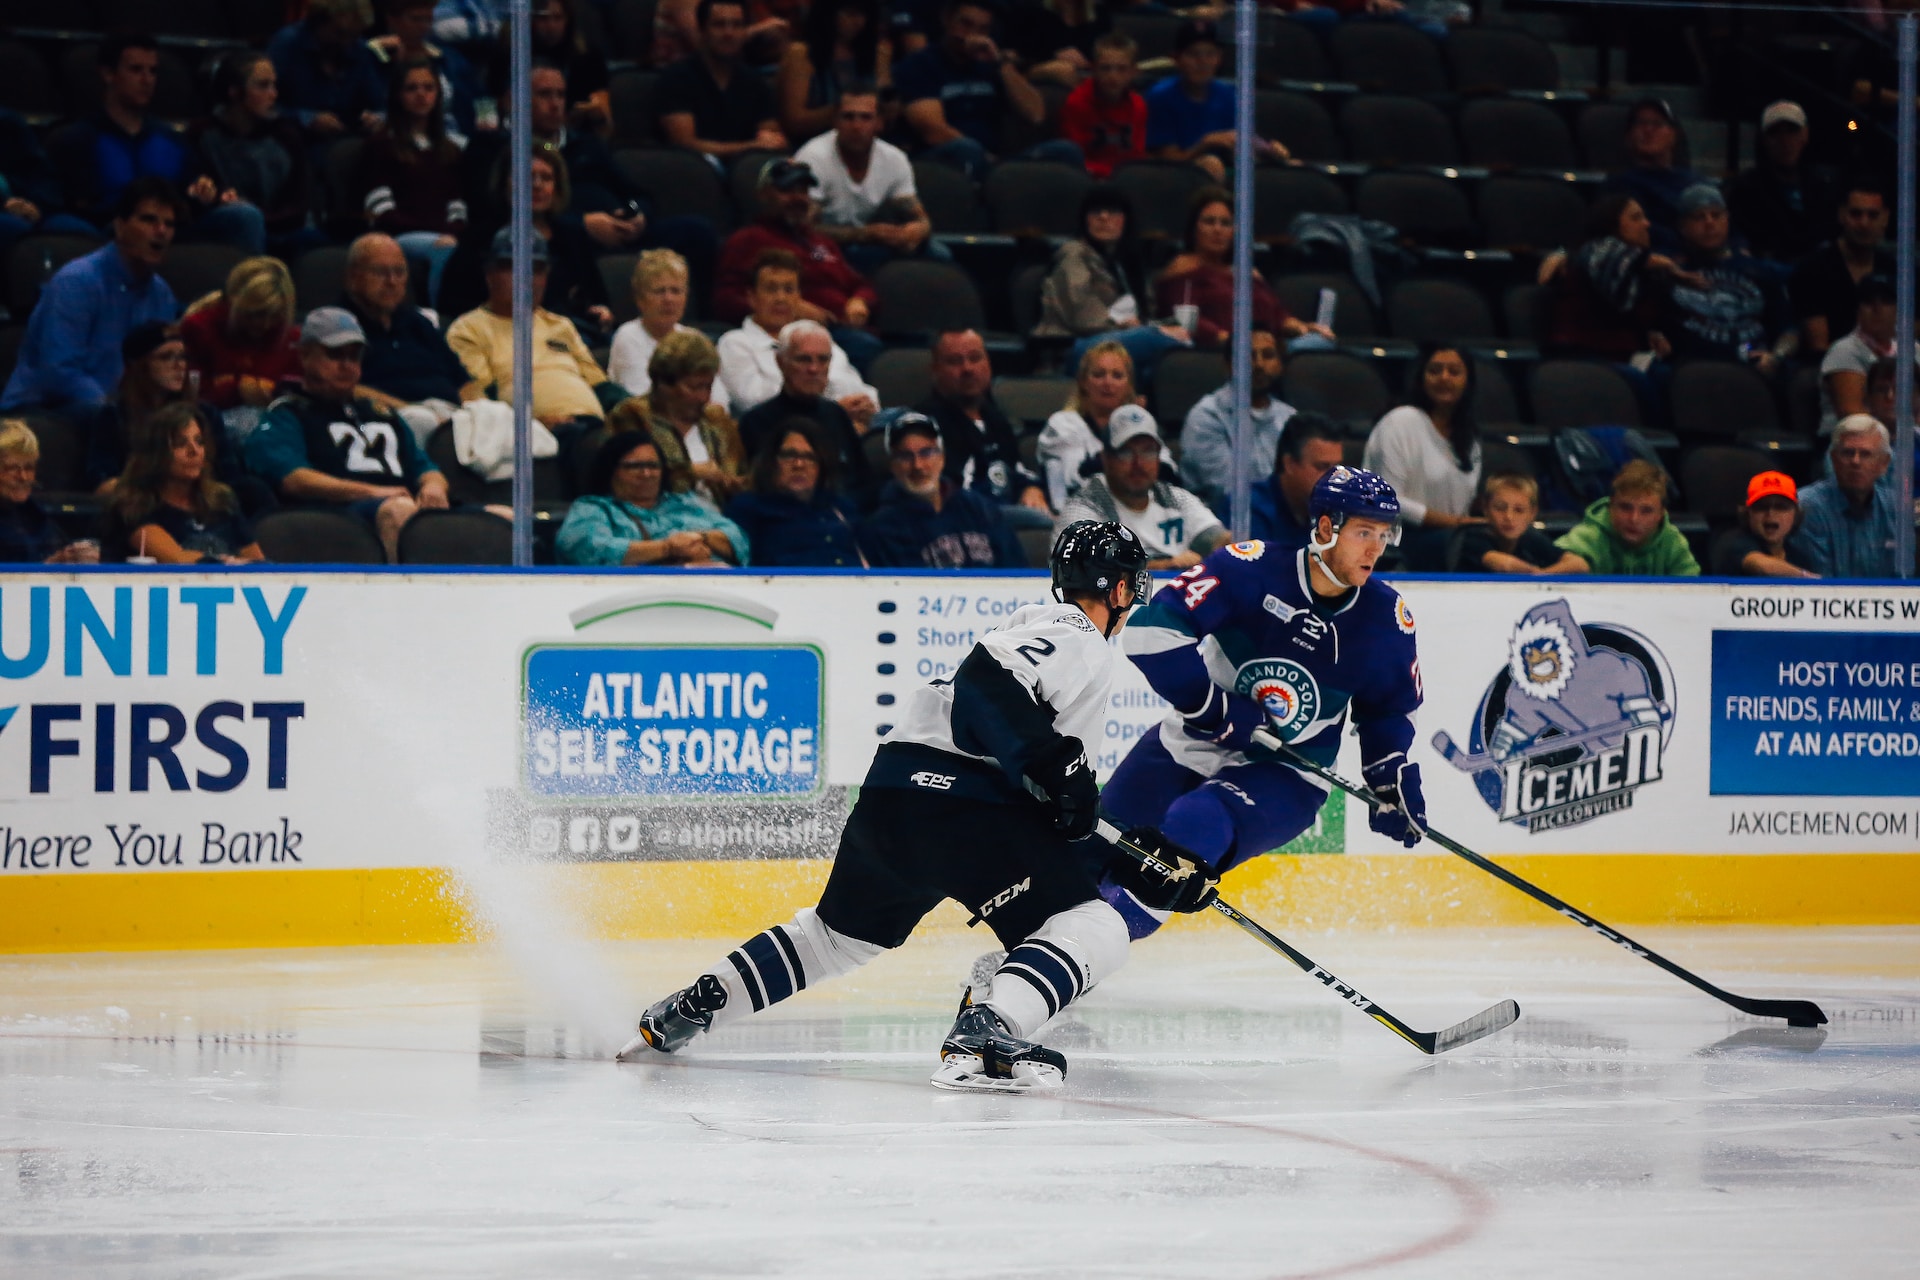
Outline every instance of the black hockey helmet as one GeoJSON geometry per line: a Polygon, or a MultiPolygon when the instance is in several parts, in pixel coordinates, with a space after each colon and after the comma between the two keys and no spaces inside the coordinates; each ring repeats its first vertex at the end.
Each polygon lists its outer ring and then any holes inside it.
{"type": "MultiPolygon", "coordinates": [[[[1117,522],[1080,520],[1063,529],[1054,543],[1049,564],[1055,598],[1065,601],[1070,595],[1097,595],[1111,605],[1114,588],[1123,580],[1132,584],[1133,604],[1143,603],[1151,589],[1147,550],[1132,530],[1117,522]]],[[[1127,610],[1116,608],[1108,629],[1109,635],[1127,610]]]]}

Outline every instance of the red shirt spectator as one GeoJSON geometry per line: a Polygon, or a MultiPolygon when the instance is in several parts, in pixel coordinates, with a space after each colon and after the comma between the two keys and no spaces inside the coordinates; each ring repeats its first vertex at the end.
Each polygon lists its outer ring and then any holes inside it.
{"type": "Polygon", "coordinates": [[[1123,102],[1114,105],[1100,99],[1093,79],[1089,78],[1072,91],[1063,103],[1060,114],[1060,135],[1080,145],[1086,157],[1086,168],[1094,177],[1108,179],[1117,165],[1132,160],[1144,159],[1147,111],[1143,96],[1131,91],[1123,102]]]}
{"type": "Polygon", "coordinates": [[[299,327],[293,320],[293,287],[284,265],[274,258],[247,258],[230,272],[223,296],[191,310],[179,326],[190,366],[201,378],[200,397],[223,411],[246,405],[263,408],[278,395],[281,384],[300,380],[299,327]]]}
{"type": "Polygon", "coordinates": [[[761,219],[729,235],[720,254],[713,304],[714,318],[736,324],[752,310],[747,296],[756,259],[770,248],[793,253],[801,265],[802,316],[830,325],[865,326],[878,293],[846,260],[838,245],[814,226],[816,207],[810,193],[816,183],[809,167],[802,163],[782,159],[769,162],[760,180],[761,219]],[[809,307],[822,314],[808,314],[809,307]]]}
{"type": "MultiPolygon", "coordinates": [[[[1204,348],[1222,345],[1231,331],[1235,279],[1230,267],[1203,264],[1177,274],[1170,272],[1159,279],[1156,286],[1156,313],[1161,316],[1173,316],[1176,305],[1193,304],[1199,309],[1199,315],[1193,336],[1197,345],[1204,348]]],[[[1263,279],[1256,272],[1252,280],[1252,318],[1254,324],[1280,335],[1300,327],[1289,323],[1291,315],[1263,279]]]]}

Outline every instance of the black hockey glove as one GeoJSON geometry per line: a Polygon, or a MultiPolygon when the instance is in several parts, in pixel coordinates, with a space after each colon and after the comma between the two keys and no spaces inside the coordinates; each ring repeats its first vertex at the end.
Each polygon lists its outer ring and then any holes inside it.
{"type": "Polygon", "coordinates": [[[1403,753],[1397,752],[1363,767],[1363,779],[1381,803],[1370,812],[1369,822],[1371,829],[1410,848],[1416,846],[1424,836],[1427,817],[1418,766],[1408,761],[1403,753]]]}
{"type": "Polygon", "coordinates": [[[1137,861],[1123,849],[1107,876],[1145,906],[1158,910],[1187,913],[1203,910],[1217,898],[1217,876],[1197,855],[1170,841],[1156,827],[1134,827],[1123,834],[1122,841],[1149,854],[1172,869],[1171,874],[1137,861]]]}
{"type": "Polygon", "coordinates": [[[1270,724],[1265,708],[1250,698],[1212,686],[1205,705],[1183,719],[1183,728],[1188,735],[1228,750],[1245,751],[1250,744],[1254,732],[1270,724]]]}
{"type": "Polygon", "coordinates": [[[1071,840],[1078,840],[1092,834],[1098,820],[1099,788],[1080,739],[1061,735],[1039,750],[1027,763],[1025,775],[1043,801],[1053,810],[1055,827],[1071,840]]]}

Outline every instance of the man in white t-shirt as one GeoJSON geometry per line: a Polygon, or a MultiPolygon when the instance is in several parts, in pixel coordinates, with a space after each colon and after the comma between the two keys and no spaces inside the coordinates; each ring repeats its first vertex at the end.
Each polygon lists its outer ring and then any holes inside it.
{"type": "Polygon", "coordinates": [[[1183,488],[1160,480],[1160,454],[1163,444],[1154,418],[1139,406],[1123,405],[1108,420],[1108,441],[1102,455],[1102,473],[1087,480],[1063,506],[1055,528],[1062,529],[1078,520],[1119,521],[1136,534],[1147,548],[1150,568],[1157,571],[1183,569],[1200,563],[1205,556],[1231,539],[1227,529],[1198,496],[1183,488]]]}
{"type": "Polygon", "coordinates": [[[882,126],[878,93],[870,83],[856,83],[843,90],[836,112],[835,128],[810,140],[795,152],[795,160],[808,165],[819,182],[818,230],[837,242],[849,263],[869,277],[888,261],[921,253],[944,259],[951,256],[931,242],[931,220],[918,199],[912,166],[905,152],[878,136],[882,126]]]}

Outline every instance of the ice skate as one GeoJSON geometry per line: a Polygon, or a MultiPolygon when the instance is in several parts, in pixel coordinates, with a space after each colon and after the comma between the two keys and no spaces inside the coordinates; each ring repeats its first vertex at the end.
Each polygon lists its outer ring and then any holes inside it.
{"type": "Polygon", "coordinates": [[[960,1091],[1017,1092],[1054,1089],[1062,1084],[1067,1066],[1063,1054],[1016,1037],[1001,1017],[989,1007],[975,1003],[970,989],[963,997],[958,1015],[941,1048],[942,1064],[930,1080],[938,1088],[960,1091]]]}
{"type": "Polygon", "coordinates": [[[642,1015],[638,1025],[638,1034],[619,1050],[615,1057],[618,1062],[632,1061],[648,1049],[663,1053],[673,1053],[711,1026],[714,1013],[725,1006],[728,995],[719,980],[711,974],[705,974],[692,985],[654,1004],[642,1015]]]}

